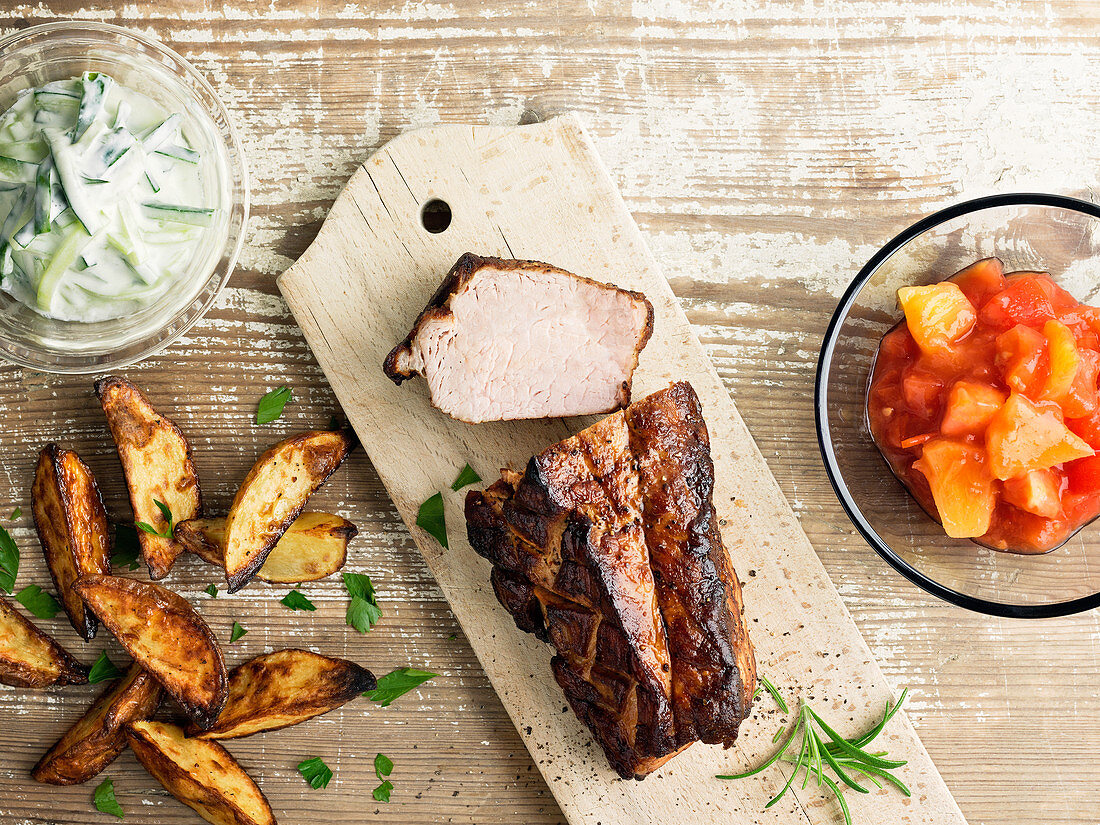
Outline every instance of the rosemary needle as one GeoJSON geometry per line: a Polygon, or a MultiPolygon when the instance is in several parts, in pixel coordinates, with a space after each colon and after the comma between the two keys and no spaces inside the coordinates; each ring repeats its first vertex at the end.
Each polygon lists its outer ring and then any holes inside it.
{"type": "Polygon", "coordinates": [[[789,712],[789,708],[776,687],[765,677],[761,676],[759,680],[758,691],[761,684],[771,695],[781,711],[785,714],[789,712]]]}
{"type": "MultiPolygon", "coordinates": [[[[792,786],[799,772],[803,773],[802,788],[806,788],[812,777],[819,787],[823,787],[835,796],[841,808],[846,825],[852,825],[851,813],[844,796],[845,787],[863,794],[871,792],[856,780],[856,775],[864,777],[881,790],[884,782],[894,785],[905,797],[912,796],[909,788],[890,771],[905,765],[905,761],[888,759],[885,751],[869,752],[865,749],[880,733],[901,707],[907,695],[904,689],[895,704],[888,701],[882,717],[870,730],[858,737],[846,738],[837,733],[813,708],[801,700],[794,724],[780,747],[770,758],[757,768],[735,775],[718,775],[718,779],[742,779],[759,773],[780,761],[793,765],[784,787],[764,806],[769,808],[780,800],[792,786]],[[795,756],[791,746],[801,732],[802,737],[795,756]],[[826,773],[826,767],[835,775],[835,779],[826,773]]],[[[760,682],[786,712],[787,708],[774,685],[761,676],[760,682]]],[[[778,742],[787,729],[781,728],[772,739],[778,742]]]]}

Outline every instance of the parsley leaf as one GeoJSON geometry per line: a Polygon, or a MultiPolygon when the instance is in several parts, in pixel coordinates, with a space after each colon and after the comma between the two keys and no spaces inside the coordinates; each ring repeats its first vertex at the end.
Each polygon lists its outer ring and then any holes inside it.
{"type": "Polygon", "coordinates": [[[314,789],[326,788],[333,776],[333,772],[324,762],[320,757],[315,757],[302,761],[297,767],[298,770],[310,785],[314,789]]]}
{"type": "Polygon", "coordinates": [[[258,404],[256,415],[256,424],[260,425],[272,422],[280,417],[286,404],[292,400],[292,390],[286,386],[281,386],[265,394],[258,404]]]}
{"type": "Polygon", "coordinates": [[[394,766],[392,760],[382,753],[378,753],[375,758],[374,765],[377,777],[382,780],[391,774],[394,766]]]}
{"type": "Polygon", "coordinates": [[[135,527],[132,524],[116,524],[115,543],[111,558],[112,566],[127,566],[131,571],[139,568],[139,556],[140,548],[135,527]]]}
{"type": "Polygon", "coordinates": [[[292,610],[316,611],[316,607],[311,601],[297,590],[292,590],[279,602],[292,610]]]}
{"type": "Polygon", "coordinates": [[[372,795],[375,800],[381,802],[390,802],[390,794],[393,788],[392,781],[386,780],[373,790],[372,795]]]}
{"type": "Polygon", "coordinates": [[[444,548],[448,548],[448,542],[444,514],[443,501],[441,493],[437,493],[428,499],[420,506],[416,521],[416,525],[422,528],[432,535],[444,548]]]}
{"type": "Polygon", "coordinates": [[[107,777],[97,786],[94,792],[94,804],[97,810],[104,813],[111,814],[121,819],[125,816],[123,810],[115,796],[113,780],[107,777]]]}
{"type": "Polygon", "coordinates": [[[376,596],[370,577],[364,574],[344,572],[343,576],[346,587],[351,598],[346,613],[346,623],[361,633],[366,633],[380,620],[382,612],[377,603],[376,596]]]}
{"type": "Polygon", "coordinates": [[[395,670],[377,680],[377,688],[367,691],[363,695],[385,707],[401,696],[439,674],[406,667],[395,670]]]}
{"type": "Polygon", "coordinates": [[[8,593],[13,591],[18,572],[20,560],[19,549],[5,528],[0,527],[0,589],[8,593]]]}
{"type": "Polygon", "coordinates": [[[16,506],[13,510],[9,518],[10,521],[15,521],[21,516],[22,512],[20,507],[16,506]]]}
{"type": "Polygon", "coordinates": [[[149,534],[167,539],[173,538],[175,524],[171,510],[164,502],[154,499],[154,503],[160,512],[167,525],[165,531],[161,532],[146,522],[135,522],[135,527],[149,534]]]}
{"type": "Polygon", "coordinates": [[[219,592],[215,584],[210,584],[205,588],[205,592],[212,598],[217,598],[219,592]]]}
{"type": "Polygon", "coordinates": [[[60,605],[51,594],[43,590],[37,585],[32,584],[22,589],[15,597],[25,608],[38,618],[43,619],[52,619],[60,609],[60,605]]]}
{"type": "Polygon", "coordinates": [[[476,471],[475,472],[468,462],[460,472],[451,486],[452,491],[457,491],[466,486],[483,481],[476,471]]]}
{"type": "Polygon", "coordinates": [[[88,679],[88,684],[95,684],[100,682],[118,678],[122,675],[122,671],[120,671],[108,657],[106,651],[102,651],[89,672],[88,679]]]}
{"type": "Polygon", "coordinates": [[[249,632],[235,620],[231,630],[230,643],[234,643],[249,632]]]}

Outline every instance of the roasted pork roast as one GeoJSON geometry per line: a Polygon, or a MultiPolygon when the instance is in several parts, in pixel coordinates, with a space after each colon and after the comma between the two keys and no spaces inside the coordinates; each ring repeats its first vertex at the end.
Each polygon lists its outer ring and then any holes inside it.
{"type": "Polygon", "coordinates": [[[416,321],[408,337],[388,354],[382,369],[397,384],[420,373],[427,381],[432,404],[456,419],[470,423],[607,413],[629,404],[632,375],[652,331],[654,309],[644,295],[588,279],[540,262],[483,258],[467,253],[458,260],[416,321]]]}
{"type": "Polygon", "coordinates": [[[533,457],[522,474],[506,470],[488,490],[469,492],[465,505],[469,539],[474,549],[493,563],[491,578],[495,593],[520,628],[554,645],[553,672],[575,713],[589,727],[620,777],[640,779],[696,740],[730,747],[749,709],[756,679],[755,657],[742,616],[741,587],[722,542],[712,502],[713,472],[708,432],[692,385],[681,381],[642,400],[533,457]]]}

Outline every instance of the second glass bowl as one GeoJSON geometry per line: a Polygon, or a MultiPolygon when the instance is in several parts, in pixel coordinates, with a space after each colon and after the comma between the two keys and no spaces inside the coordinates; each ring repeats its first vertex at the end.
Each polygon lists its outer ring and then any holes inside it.
{"type": "Polygon", "coordinates": [[[60,22],[26,28],[0,40],[0,112],[10,107],[20,92],[54,80],[64,80],[88,71],[100,71],[159,102],[167,111],[183,112],[197,141],[195,148],[213,160],[207,194],[210,204],[218,207],[222,218],[175,287],[151,305],[127,317],[90,323],[48,319],[0,291],[0,356],[19,365],[48,372],[67,373],[102,372],[140,360],[160,350],[188,330],[207,311],[231,275],[242,245],[249,208],[248,176],[243,151],[226,109],[200,73],[179,55],[158,42],[116,26],[92,22],[60,22]]]}
{"type": "Polygon", "coordinates": [[[895,569],[926,590],[954,604],[988,614],[1017,617],[1042,617],[1068,614],[1100,606],[1100,521],[1085,527],[1060,548],[1045,555],[1018,555],[991,550],[964,539],[951,539],[921,508],[894,476],[870,437],[865,408],[869,377],[881,336],[898,322],[897,288],[939,282],[980,258],[999,257],[1007,270],[1043,270],[1084,304],[1100,302],[1100,206],[1069,197],[1026,193],[995,196],[961,203],[923,219],[884,246],[861,271],[842,298],[827,331],[820,355],[815,391],[815,408],[819,440],[827,474],[846,512],[865,539],[895,569]]]}

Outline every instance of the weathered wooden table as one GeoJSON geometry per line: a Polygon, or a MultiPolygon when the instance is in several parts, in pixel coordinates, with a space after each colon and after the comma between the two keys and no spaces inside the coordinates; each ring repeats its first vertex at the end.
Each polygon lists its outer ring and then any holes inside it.
{"type": "MultiPolygon", "coordinates": [[[[971,823],[1095,823],[1100,784],[1100,624],[1095,613],[1054,621],[1024,622],[980,617],[940,603],[892,573],[854,532],[834,499],[818,460],[810,400],[818,343],[837,296],[875,248],[918,216],[954,200],[997,191],[1037,189],[1091,197],[1100,162],[1094,106],[1100,103],[1100,3],[944,2],[757,3],[690,0],[352,3],[159,0],[94,8],[63,0],[12,6],[0,10],[0,31],[67,16],[104,20],[156,35],[204,71],[237,119],[253,175],[253,219],[239,269],[209,316],[156,359],[125,371],[189,432],[210,508],[225,509],[241,477],[264,446],[292,431],[327,424],[336,406],[331,392],[274,286],[274,278],[306,248],[343,183],[372,149],[405,129],[442,122],[511,124],[567,111],[579,112],[765,455],[865,635],[896,685],[911,687],[909,714],[971,823]],[[257,399],[279,383],[293,386],[295,398],[280,421],[260,428],[251,423],[257,399]]],[[[233,743],[285,822],[547,824],[563,821],[368,463],[359,453],[315,499],[361,525],[347,568],[372,574],[381,595],[385,620],[365,637],[343,625],[344,591],[337,579],[302,587],[320,609],[292,616],[293,638],[267,630],[284,591],[260,585],[212,602],[201,590],[216,577],[194,559],[182,561],[170,583],[200,605],[219,635],[236,619],[251,631],[230,649],[233,661],[289,643],[356,658],[380,672],[409,663],[442,675],[385,710],[364,701],[303,726],[233,743]],[[321,755],[337,772],[327,791],[312,791],[294,769],[301,758],[321,755]],[[392,756],[395,788],[390,804],[373,802],[373,756],[380,751],[392,756]]],[[[49,582],[27,512],[35,451],[49,439],[77,448],[99,475],[112,516],[128,517],[118,464],[88,378],[51,376],[0,366],[0,508],[23,507],[12,533],[24,551],[20,585],[49,582]]],[[[98,689],[75,688],[45,693],[0,689],[0,822],[103,823],[91,804],[91,786],[48,790],[29,781],[27,770],[98,689]]],[[[129,821],[171,823],[196,820],[125,754],[109,770],[129,821]]],[[[42,625],[90,662],[102,647],[125,660],[106,634],[84,647],[61,617],[42,625]]]]}

